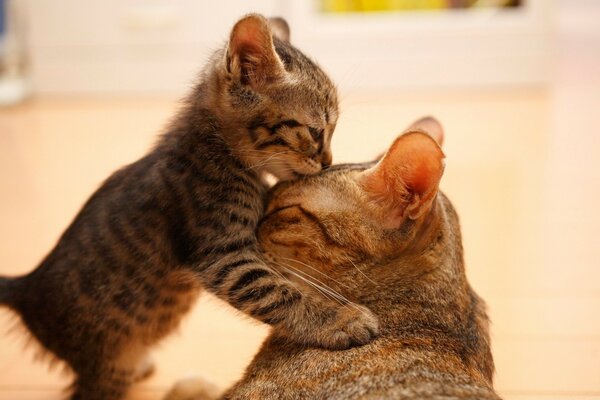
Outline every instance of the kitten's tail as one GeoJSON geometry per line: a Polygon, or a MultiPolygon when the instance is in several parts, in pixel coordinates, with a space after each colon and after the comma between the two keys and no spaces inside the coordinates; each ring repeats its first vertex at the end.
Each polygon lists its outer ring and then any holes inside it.
{"type": "Polygon", "coordinates": [[[15,278],[4,277],[0,276],[0,305],[8,306],[12,306],[12,293],[14,284],[16,280],[15,278]]]}

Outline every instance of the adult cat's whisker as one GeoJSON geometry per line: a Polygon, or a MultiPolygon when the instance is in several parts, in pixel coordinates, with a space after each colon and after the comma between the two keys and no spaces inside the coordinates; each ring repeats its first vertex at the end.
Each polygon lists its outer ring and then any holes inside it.
{"type": "Polygon", "coordinates": [[[369,277],[361,270],[358,267],[350,258],[346,259],[354,266],[354,268],[368,280],[372,283],[376,285],[377,287],[378,283],[373,280],[369,277]]]}
{"type": "MultiPolygon", "coordinates": [[[[304,278],[296,273],[291,269],[280,263],[270,260],[269,262],[280,267],[289,273],[297,277],[314,287],[311,282],[308,281],[304,278]]],[[[331,298],[329,299],[335,300],[335,299],[328,296],[323,293],[319,290],[321,294],[325,295],[326,298],[331,298]]],[[[283,278],[285,279],[293,285],[295,286],[293,282],[292,282],[287,278],[283,278]]],[[[277,271],[275,272],[281,276],[284,276],[280,273],[282,272],[277,271]]],[[[300,289],[296,287],[297,291],[298,290],[300,289]]]]}
{"type": "MultiPolygon", "coordinates": [[[[291,284],[292,285],[298,290],[300,289],[296,287],[295,287],[294,283],[280,271],[274,268],[271,268],[274,273],[291,284]]],[[[288,273],[292,273],[292,271],[284,265],[271,259],[266,260],[268,263],[279,267],[285,269],[288,273]]]]}
{"type": "Polygon", "coordinates": [[[317,292],[324,296],[325,298],[333,300],[337,302],[342,306],[347,307],[346,304],[345,304],[333,296],[327,293],[323,288],[311,281],[286,267],[282,265],[279,266],[284,269],[289,273],[297,277],[301,280],[308,284],[310,286],[317,290],[317,292]]]}
{"type": "Polygon", "coordinates": [[[346,305],[345,302],[341,301],[338,296],[335,296],[331,291],[324,287],[316,283],[308,278],[314,278],[310,275],[305,273],[290,265],[276,262],[278,263],[274,263],[287,271],[287,272],[292,274],[308,284],[312,287],[316,289],[327,298],[334,300],[344,306],[346,305]],[[302,274],[306,275],[306,277],[301,275],[302,274]]]}
{"type": "MultiPolygon", "coordinates": [[[[300,289],[300,288],[295,285],[291,280],[279,271],[277,269],[271,268],[270,269],[274,274],[278,276],[283,280],[288,283],[303,296],[305,295],[300,289]]],[[[280,264],[268,258],[267,263],[272,264],[278,265],[278,266],[282,267],[280,264]]]]}
{"type": "Polygon", "coordinates": [[[331,280],[336,283],[349,289],[351,289],[351,287],[331,277],[325,273],[310,265],[296,259],[285,257],[279,256],[279,258],[289,261],[295,262],[299,264],[303,265],[320,274],[331,280]]]}
{"type": "Polygon", "coordinates": [[[306,272],[298,269],[288,264],[284,264],[288,267],[291,268],[295,271],[304,275],[311,279],[320,283],[322,285],[319,285],[314,282],[311,282],[315,285],[318,285],[321,289],[325,290],[332,296],[333,296],[342,304],[353,307],[359,311],[363,312],[363,310],[347,298],[323,282],[306,272]]]}

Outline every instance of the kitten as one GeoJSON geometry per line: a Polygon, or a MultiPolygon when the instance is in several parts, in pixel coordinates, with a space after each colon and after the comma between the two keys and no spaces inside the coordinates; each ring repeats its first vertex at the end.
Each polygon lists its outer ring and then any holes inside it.
{"type": "Polygon", "coordinates": [[[265,17],[250,14],[234,25],[228,45],[213,56],[183,108],[153,150],[142,159],[114,173],[87,202],[51,252],[33,272],[20,278],[0,278],[0,301],[14,310],[43,347],[67,364],[76,375],[71,399],[102,400],[123,398],[132,383],[149,372],[145,359],[149,348],[174,329],[204,288],[239,310],[274,327],[281,334],[298,343],[338,349],[368,342],[377,334],[377,320],[368,310],[344,307],[337,302],[317,296],[307,296],[264,264],[256,246],[255,228],[263,212],[265,188],[261,180],[266,171],[283,180],[316,173],[331,164],[330,142],[338,114],[336,89],[321,69],[288,42],[289,32],[283,19],[275,20],[280,37],[274,36],[265,17]]]}
{"type": "MultiPolygon", "coordinates": [[[[266,214],[259,228],[259,242],[272,259],[272,264],[291,279],[306,283],[305,291],[328,289],[327,295],[346,298],[369,307],[380,318],[380,338],[362,347],[335,352],[316,348],[306,348],[280,338],[274,333],[268,338],[240,381],[220,399],[498,399],[491,384],[494,367],[490,350],[489,325],[484,304],[468,284],[464,269],[460,229],[457,215],[450,202],[438,189],[444,166],[444,154],[432,136],[442,143],[442,128],[434,119],[428,118],[418,122],[395,141],[379,163],[336,166],[319,175],[299,181],[280,184],[272,191],[266,214]]],[[[208,390],[189,380],[185,385],[179,386],[167,397],[172,400],[216,398],[214,389],[208,390]]]]}

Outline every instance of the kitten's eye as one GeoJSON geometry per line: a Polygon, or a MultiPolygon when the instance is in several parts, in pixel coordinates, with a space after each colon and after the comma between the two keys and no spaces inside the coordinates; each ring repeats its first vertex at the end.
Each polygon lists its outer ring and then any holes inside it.
{"type": "Polygon", "coordinates": [[[313,140],[318,141],[322,135],[324,130],[325,129],[320,129],[312,127],[308,127],[309,131],[313,139],[313,140]]]}

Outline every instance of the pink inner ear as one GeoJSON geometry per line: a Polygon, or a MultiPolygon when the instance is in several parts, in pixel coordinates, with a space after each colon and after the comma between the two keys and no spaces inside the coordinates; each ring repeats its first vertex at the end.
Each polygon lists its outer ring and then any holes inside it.
{"type": "Polygon", "coordinates": [[[229,47],[229,53],[233,58],[238,60],[240,69],[242,82],[245,84],[249,84],[255,89],[259,89],[262,84],[279,76],[283,68],[275,52],[273,45],[271,33],[267,20],[263,17],[256,15],[251,15],[239,21],[232,30],[229,47]]]}
{"type": "Polygon", "coordinates": [[[405,171],[403,179],[404,184],[409,191],[423,196],[437,186],[441,173],[440,168],[442,155],[440,151],[433,151],[431,143],[422,140],[409,142],[398,156],[402,156],[403,160],[399,160],[399,164],[392,164],[392,168],[401,168],[405,171]]]}
{"type": "Polygon", "coordinates": [[[431,136],[422,132],[409,132],[399,137],[392,145],[382,160],[374,167],[364,173],[361,179],[361,185],[372,198],[383,206],[390,217],[403,216],[406,209],[410,208],[412,215],[419,215],[420,207],[427,207],[431,199],[435,194],[444,169],[443,161],[444,155],[439,146],[431,136]]]}
{"type": "Polygon", "coordinates": [[[442,126],[440,122],[436,119],[430,116],[422,118],[412,124],[407,130],[407,132],[412,131],[423,131],[427,133],[431,136],[437,141],[440,146],[443,145],[444,137],[444,131],[442,126]]]}
{"type": "Polygon", "coordinates": [[[258,19],[254,17],[249,17],[237,23],[234,28],[231,39],[231,46],[234,53],[251,53],[252,55],[259,56],[267,50],[270,43],[270,34],[267,27],[258,19]]]}

